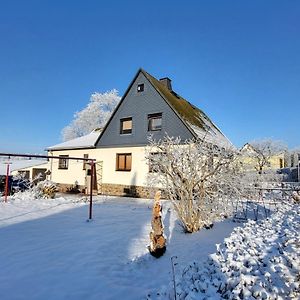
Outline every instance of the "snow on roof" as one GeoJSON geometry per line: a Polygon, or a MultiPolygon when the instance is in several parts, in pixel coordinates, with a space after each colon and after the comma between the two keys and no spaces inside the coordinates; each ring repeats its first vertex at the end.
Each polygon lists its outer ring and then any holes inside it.
{"type": "Polygon", "coordinates": [[[7,164],[9,161],[10,167],[10,172],[13,171],[21,169],[28,168],[40,165],[47,163],[47,161],[45,160],[38,160],[34,159],[28,160],[30,159],[24,160],[8,160],[4,159],[6,160],[0,160],[0,175],[6,175],[7,169],[7,164]]]}
{"type": "Polygon", "coordinates": [[[48,147],[47,150],[58,150],[84,148],[93,148],[98,138],[101,133],[100,131],[92,131],[92,132],[88,134],[71,140],[52,146],[48,147]]]}
{"type": "Polygon", "coordinates": [[[231,142],[219,131],[213,129],[213,127],[208,127],[210,128],[206,131],[203,130],[196,126],[189,123],[188,124],[199,138],[204,140],[210,143],[217,145],[221,147],[228,148],[235,148],[231,142]]]}

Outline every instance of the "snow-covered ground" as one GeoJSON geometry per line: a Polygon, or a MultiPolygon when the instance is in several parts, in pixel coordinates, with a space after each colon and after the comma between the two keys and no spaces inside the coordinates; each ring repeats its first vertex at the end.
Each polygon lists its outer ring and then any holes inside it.
{"type": "Polygon", "coordinates": [[[172,278],[170,257],[178,256],[176,271],[194,261],[206,260],[209,254],[216,251],[215,244],[221,243],[225,237],[229,236],[236,224],[227,220],[217,224],[210,230],[203,230],[194,234],[184,234],[176,221],[176,216],[170,208],[170,202],[163,202],[163,219],[167,241],[167,250],[164,256],[159,259],[153,258],[148,251],[152,201],[140,199],[97,197],[94,205],[92,222],[87,222],[88,210],[88,205],[75,196],[70,197],[53,199],[10,199],[8,203],[0,202],[0,300],[73,299],[146,299],[149,294],[151,298],[159,288],[163,287],[167,288],[172,278]]]}

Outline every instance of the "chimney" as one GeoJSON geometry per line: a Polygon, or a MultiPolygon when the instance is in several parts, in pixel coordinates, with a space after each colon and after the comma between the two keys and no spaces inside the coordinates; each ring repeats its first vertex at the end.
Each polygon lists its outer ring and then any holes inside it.
{"type": "Polygon", "coordinates": [[[164,85],[171,91],[172,91],[171,79],[167,78],[169,77],[163,77],[165,78],[161,78],[159,81],[164,85]]]}

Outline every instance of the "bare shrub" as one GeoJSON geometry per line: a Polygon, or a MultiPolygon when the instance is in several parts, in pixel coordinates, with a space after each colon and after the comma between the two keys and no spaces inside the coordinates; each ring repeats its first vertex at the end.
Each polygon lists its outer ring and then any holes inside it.
{"type": "Polygon", "coordinates": [[[205,226],[210,226],[216,220],[231,213],[232,207],[231,202],[233,198],[239,190],[240,182],[239,173],[240,169],[238,160],[234,150],[214,145],[203,140],[197,140],[181,141],[180,138],[167,137],[162,140],[156,141],[150,138],[150,144],[147,150],[147,156],[150,171],[148,181],[149,185],[163,187],[168,197],[172,202],[185,231],[190,233],[195,232],[205,226]]]}

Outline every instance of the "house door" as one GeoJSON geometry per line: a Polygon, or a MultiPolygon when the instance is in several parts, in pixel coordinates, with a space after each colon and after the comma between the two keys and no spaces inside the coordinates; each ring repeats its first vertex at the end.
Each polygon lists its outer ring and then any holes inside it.
{"type": "MultiPolygon", "coordinates": [[[[91,166],[92,165],[88,164],[86,166],[86,175],[85,180],[86,190],[86,194],[90,194],[91,186],[91,166]]],[[[93,194],[97,194],[97,176],[95,168],[93,170],[93,188],[92,190],[93,194]]]]}

